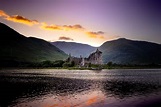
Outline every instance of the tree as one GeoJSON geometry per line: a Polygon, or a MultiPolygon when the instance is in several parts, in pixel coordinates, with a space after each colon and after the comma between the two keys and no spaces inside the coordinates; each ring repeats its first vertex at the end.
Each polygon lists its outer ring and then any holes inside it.
{"type": "Polygon", "coordinates": [[[42,63],[42,67],[52,67],[53,66],[52,62],[47,60],[48,61],[43,61],[42,63]]]}
{"type": "Polygon", "coordinates": [[[107,63],[107,66],[111,67],[113,65],[112,61],[111,61],[107,63]]]}
{"type": "Polygon", "coordinates": [[[73,61],[72,60],[70,67],[74,67],[75,66],[75,62],[73,61]]]}
{"type": "Polygon", "coordinates": [[[63,64],[66,63],[62,60],[58,60],[53,62],[53,67],[63,67],[63,64]]]}

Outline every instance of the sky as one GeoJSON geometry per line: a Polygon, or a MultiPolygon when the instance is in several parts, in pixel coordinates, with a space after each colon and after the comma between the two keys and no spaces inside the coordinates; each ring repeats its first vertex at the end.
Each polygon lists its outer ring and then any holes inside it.
{"type": "Polygon", "coordinates": [[[161,44],[161,0],[0,0],[0,22],[4,23],[17,31],[22,34],[28,37],[34,37],[43,39],[49,41],[63,41],[83,43],[88,44],[94,46],[99,46],[105,42],[119,38],[125,38],[135,40],[140,40],[158,43],[161,44]]]}

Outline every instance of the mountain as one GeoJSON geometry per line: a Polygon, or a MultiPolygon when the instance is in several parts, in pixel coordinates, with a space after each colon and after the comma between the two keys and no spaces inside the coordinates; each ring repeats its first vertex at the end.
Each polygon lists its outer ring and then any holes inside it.
{"type": "Polygon", "coordinates": [[[116,40],[110,41],[108,41],[101,45],[99,48],[103,53],[102,58],[103,56],[103,62],[106,63],[110,61],[114,62],[112,63],[125,64],[150,64],[154,63],[157,64],[161,64],[161,45],[159,44],[143,41],[136,41],[130,40],[123,38],[121,38],[116,40]]]}
{"type": "MultiPolygon", "coordinates": [[[[81,54],[83,57],[87,57],[91,54],[90,53],[95,51],[97,47],[93,47],[89,45],[79,43],[69,42],[61,42],[59,41],[50,43],[44,40],[32,37],[26,37],[20,34],[11,28],[7,26],[4,24],[0,23],[0,65],[6,62],[39,62],[47,60],[53,61],[58,60],[63,60],[67,58],[68,56],[67,54],[71,53],[72,56],[79,57],[80,57],[81,54]]],[[[121,64],[150,64],[154,63],[157,64],[161,64],[161,44],[159,44],[143,41],[139,41],[129,40],[124,38],[120,38],[120,39],[104,42],[100,47],[97,48],[103,52],[102,59],[104,63],[107,63],[111,61],[114,63],[121,64]]]]}
{"type": "MultiPolygon", "coordinates": [[[[106,63],[110,62],[111,60],[113,63],[122,64],[161,64],[161,45],[159,44],[143,41],[139,41],[129,40],[124,38],[120,38],[120,39],[104,42],[98,49],[103,52],[102,57],[103,62],[106,63]]],[[[90,54],[96,50],[96,47],[93,47],[89,45],[77,43],[71,42],[64,42],[59,41],[55,42],[52,42],[52,44],[62,50],[66,53],[69,54],[69,52],[72,56],[79,57],[80,57],[81,54],[84,57],[88,57],[90,54]]]]}
{"type": "Polygon", "coordinates": [[[89,45],[85,44],[78,43],[72,42],[56,41],[58,42],[52,42],[52,44],[62,50],[67,54],[71,54],[71,55],[76,57],[80,57],[80,55],[84,57],[88,57],[90,54],[92,52],[96,50],[96,47],[93,47],[89,45]]]}
{"type": "Polygon", "coordinates": [[[7,26],[4,24],[0,23],[0,61],[1,63],[9,61],[24,62],[39,62],[47,60],[53,61],[58,60],[62,60],[66,58],[67,58],[67,54],[66,54],[62,51],[56,47],[54,46],[50,43],[44,40],[31,37],[26,37],[20,34],[11,28],[7,26]]]}

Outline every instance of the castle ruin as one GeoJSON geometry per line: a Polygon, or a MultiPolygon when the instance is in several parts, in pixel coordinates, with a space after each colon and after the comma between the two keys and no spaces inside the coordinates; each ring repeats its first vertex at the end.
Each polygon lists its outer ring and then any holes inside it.
{"type": "Polygon", "coordinates": [[[72,62],[76,63],[74,64],[81,67],[82,66],[83,67],[84,66],[88,66],[90,64],[96,64],[100,65],[103,64],[102,59],[102,52],[101,51],[97,49],[96,51],[90,54],[88,58],[83,58],[81,55],[80,58],[74,57],[73,58],[70,54],[66,61],[70,63],[72,62]]]}

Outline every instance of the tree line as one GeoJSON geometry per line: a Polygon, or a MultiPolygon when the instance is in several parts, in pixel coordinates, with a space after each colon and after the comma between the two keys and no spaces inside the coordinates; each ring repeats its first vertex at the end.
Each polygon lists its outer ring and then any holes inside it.
{"type": "MultiPolygon", "coordinates": [[[[23,62],[15,61],[11,60],[13,61],[0,61],[0,66],[1,68],[6,67],[24,67],[29,68],[27,67],[36,68],[45,68],[49,67],[58,68],[69,68],[74,67],[76,68],[81,66],[77,65],[76,65],[74,61],[70,62],[62,61],[64,60],[50,61],[48,60],[40,62],[23,62]]],[[[94,68],[101,67],[103,69],[108,69],[123,68],[161,68],[161,65],[153,63],[149,64],[140,65],[138,64],[139,65],[135,64],[117,64],[110,61],[111,62],[109,62],[105,64],[100,65],[96,64],[90,64],[92,63],[87,64],[84,68],[91,68],[89,67],[94,68]]]]}

